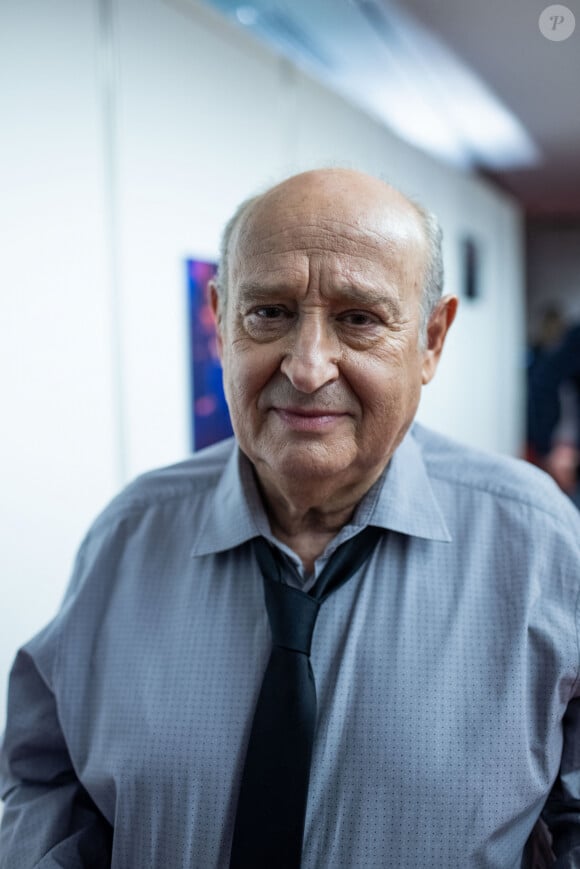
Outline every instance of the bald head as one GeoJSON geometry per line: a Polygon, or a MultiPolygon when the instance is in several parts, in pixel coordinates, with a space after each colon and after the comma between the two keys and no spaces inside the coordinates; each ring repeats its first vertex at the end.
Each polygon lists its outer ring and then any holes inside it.
{"type": "MultiPolygon", "coordinates": [[[[443,279],[441,244],[441,231],[435,217],[386,182],[363,173],[348,169],[331,168],[308,171],[291,177],[261,194],[246,200],[238,208],[224,229],[216,285],[223,304],[227,299],[229,284],[235,270],[236,254],[251,245],[255,228],[265,222],[271,223],[273,232],[284,233],[285,229],[312,221],[322,225],[326,240],[333,232],[333,227],[347,223],[354,234],[372,231],[378,238],[383,237],[388,245],[412,243],[413,249],[420,250],[424,263],[421,292],[421,323],[420,336],[423,341],[429,316],[441,294],[443,279]]],[[[342,234],[337,232],[337,244],[342,234]]],[[[414,267],[418,264],[414,262],[408,265],[414,267]]]]}

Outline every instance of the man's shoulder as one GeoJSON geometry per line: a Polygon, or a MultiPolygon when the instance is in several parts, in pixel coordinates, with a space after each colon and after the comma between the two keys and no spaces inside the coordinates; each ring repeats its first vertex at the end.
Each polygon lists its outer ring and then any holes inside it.
{"type": "Polygon", "coordinates": [[[107,527],[133,514],[141,514],[153,508],[160,508],[173,503],[177,505],[185,500],[192,505],[203,501],[212,494],[236,446],[236,438],[232,437],[200,450],[187,459],[178,463],[146,472],[127,485],[108,505],[96,520],[94,527],[107,527]]]}
{"type": "Polygon", "coordinates": [[[523,504],[561,519],[563,512],[572,515],[573,509],[566,498],[547,474],[524,460],[495,453],[469,446],[418,424],[413,427],[413,435],[420,448],[430,479],[452,487],[471,490],[500,500],[523,504]]]}
{"type": "MultiPolygon", "coordinates": [[[[81,588],[99,588],[99,594],[105,594],[119,576],[113,566],[127,558],[128,565],[134,559],[146,558],[161,548],[174,553],[189,551],[210,508],[212,500],[229,461],[238,447],[234,437],[199,451],[184,461],[144,473],[124,488],[94,520],[83,539],[78,552],[65,600],[74,600],[81,588]],[[94,573],[96,585],[87,581],[94,573]],[[107,564],[107,570],[102,570],[103,558],[107,564]]],[[[131,568],[125,574],[131,576],[131,568]]]]}

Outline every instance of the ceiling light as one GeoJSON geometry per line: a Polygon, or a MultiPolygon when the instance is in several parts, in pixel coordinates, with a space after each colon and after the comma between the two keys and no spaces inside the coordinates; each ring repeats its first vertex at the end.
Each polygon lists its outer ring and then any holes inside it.
{"type": "Polygon", "coordinates": [[[258,17],[258,12],[255,7],[248,5],[241,5],[236,8],[235,14],[238,21],[245,26],[249,27],[255,24],[258,17]]]}

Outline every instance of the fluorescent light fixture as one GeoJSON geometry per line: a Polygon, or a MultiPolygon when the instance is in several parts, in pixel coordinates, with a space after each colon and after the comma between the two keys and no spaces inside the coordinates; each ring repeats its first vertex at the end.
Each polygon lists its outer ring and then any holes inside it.
{"type": "Polygon", "coordinates": [[[393,0],[291,0],[254,0],[252,5],[236,5],[235,0],[209,0],[215,7],[232,16],[299,66],[366,111],[408,142],[456,166],[496,169],[523,167],[539,162],[540,154],[524,127],[483,81],[464,64],[444,43],[393,0]]]}
{"type": "Polygon", "coordinates": [[[540,158],[539,151],[521,123],[498,99],[481,79],[477,76],[432,33],[425,29],[406,12],[388,0],[354,0],[382,37],[395,76],[386,76],[380,87],[373,87],[369,94],[368,107],[372,109],[404,139],[459,166],[481,165],[493,169],[534,165],[540,158]]]}
{"type": "Polygon", "coordinates": [[[235,12],[237,20],[243,25],[248,27],[253,25],[256,23],[258,16],[258,12],[255,7],[248,5],[241,5],[237,7],[235,12]]]}

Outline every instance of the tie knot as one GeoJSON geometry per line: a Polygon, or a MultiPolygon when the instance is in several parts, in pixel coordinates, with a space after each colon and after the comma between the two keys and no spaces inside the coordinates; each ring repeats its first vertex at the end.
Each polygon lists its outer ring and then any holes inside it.
{"type": "Polygon", "coordinates": [[[272,579],[268,579],[265,584],[265,601],[271,629],[273,645],[310,655],[312,637],[320,603],[309,595],[299,590],[272,579]]]}

